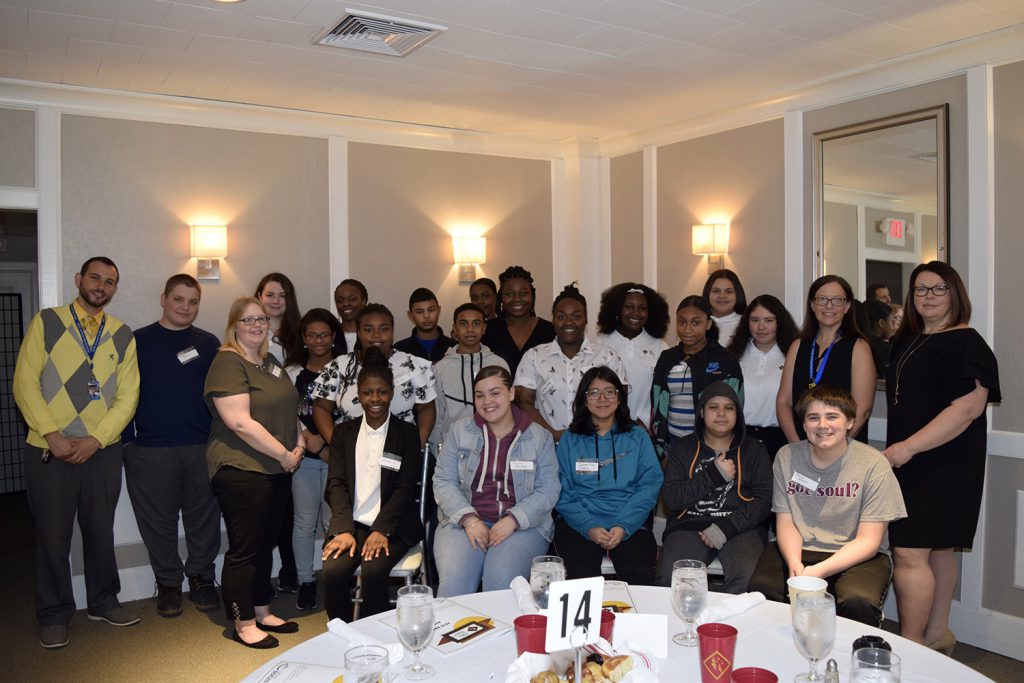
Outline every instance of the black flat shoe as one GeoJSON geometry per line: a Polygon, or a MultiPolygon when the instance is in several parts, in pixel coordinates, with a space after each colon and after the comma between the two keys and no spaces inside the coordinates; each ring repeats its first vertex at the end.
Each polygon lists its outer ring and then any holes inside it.
{"type": "Polygon", "coordinates": [[[274,636],[270,635],[265,636],[262,640],[254,643],[249,643],[243,640],[237,631],[232,631],[232,639],[248,648],[257,649],[270,649],[278,647],[279,641],[274,636]]]}
{"type": "Polygon", "coordinates": [[[273,625],[257,622],[257,626],[261,629],[270,633],[289,634],[298,632],[299,628],[299,624],[291,621],[287,621],[279,625],[273,625]]]}

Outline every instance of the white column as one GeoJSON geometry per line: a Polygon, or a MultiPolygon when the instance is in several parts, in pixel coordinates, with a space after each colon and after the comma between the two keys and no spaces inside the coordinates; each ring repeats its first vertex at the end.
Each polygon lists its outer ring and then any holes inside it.
{"type": "MultiPolygon", "coordinates": [[[[568,283],[578,279],[580,289],[588,301],[591,317],[595,318],[603,282],[601,212],[601,162],[597,140],[577,138],[563,143],[563,156],[552,163],[552,200],[553,232],[552,236],[553,258],[552,264],[553,288],[555,296],[568,283]]],[[[538,311],[544,310],[543,302],[538,302],[538,311]]]]}
{"type": "Polygon", "coordinates": [[[804,307],[805,272],[806,254],[809,244],[805,231],[804,176],[812,170],[804,168],[803,115],[801,111],[789,111],[784,116],[784,167],[785,171],[784,186],[785,223],[784,234],[784,275],[785,279],[784,300],[786,307],[799,319],[804,307]]]}
{"type": "Polygon", "coordinates": [[[36,127],[36,185],[38,193],[37,224],[37,257],[39,269],[39,308],[58,306],[63,300],[63,267],[61,241],[60,170],[60,113],[56,108],[44,107],[37,110],[36,127]]]}
{"type": "Polygon", "coordinates": [[[657,241],[658,237],[657,202],[658,180],[657,175],[657,147],[652,145],[643,147],[643,283],[654,289],[658,289],[657,241]]]}

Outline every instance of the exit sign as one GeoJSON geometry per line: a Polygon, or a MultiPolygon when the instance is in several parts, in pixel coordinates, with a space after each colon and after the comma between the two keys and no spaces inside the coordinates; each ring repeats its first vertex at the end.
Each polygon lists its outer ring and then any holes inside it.
{"type": "Polygon", "coordinates": [[[901,247],[905,246],[906,242],[907,222],[903,219],[887,218],[882,221],[882,226],[885,237],[885,243],[890,246],[897,246],[901,247]]]}

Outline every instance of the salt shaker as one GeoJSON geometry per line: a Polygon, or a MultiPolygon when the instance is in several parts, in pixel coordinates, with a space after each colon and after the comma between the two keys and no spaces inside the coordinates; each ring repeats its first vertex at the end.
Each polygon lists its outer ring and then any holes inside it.
{"type": "Polygon", "coordinates": [[[826,665],[826,668],[824,676],[824,683],[840,683],[837,661],[834,659],[829,659],[826,665]]]}

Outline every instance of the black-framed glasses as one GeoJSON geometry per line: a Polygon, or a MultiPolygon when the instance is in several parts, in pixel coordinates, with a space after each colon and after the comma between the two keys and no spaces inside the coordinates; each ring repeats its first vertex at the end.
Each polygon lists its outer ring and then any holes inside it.
{"type": "Polygon", "coordinates": [[[608,387],[604,389],[591,389],[586,391],[586,395],[589,400],[597,400],[602,397],[609,399],[614,399],[618,394],[618,390],[613,387],[608,387]]]}
{"type": "Polygon", "coordinates": [[[251,316],[239,318],[239,322],[247,326],[264,325],[268,325],[271,319],[267,316],[259,316],[255,317],[251,316]]]}
{"type": "Polygon", "coordinates": [[[326,341],[330,340],[334,333],[333,332],[313,333],[307,332],[302,336],[308,341],[326,341]]]}
{"type": "Polygon", "coordinates": [[[824,297],[826,296],[815,296],[812,300],[815,304],[821,307],[826,307],[830,302],[833,306],[838,307],[844,306],[848,300],[846,297],[842,296],[824,297]]]}
{"type": "Polygon", "coordinates": [[[949,284],[941,283],[930,287],[922,285],[916,285],[913,289],[914,295],[918,297],[924,297],[930,292],[937,297],[941,297],[947,295],[950,289],[949,284]]]}

